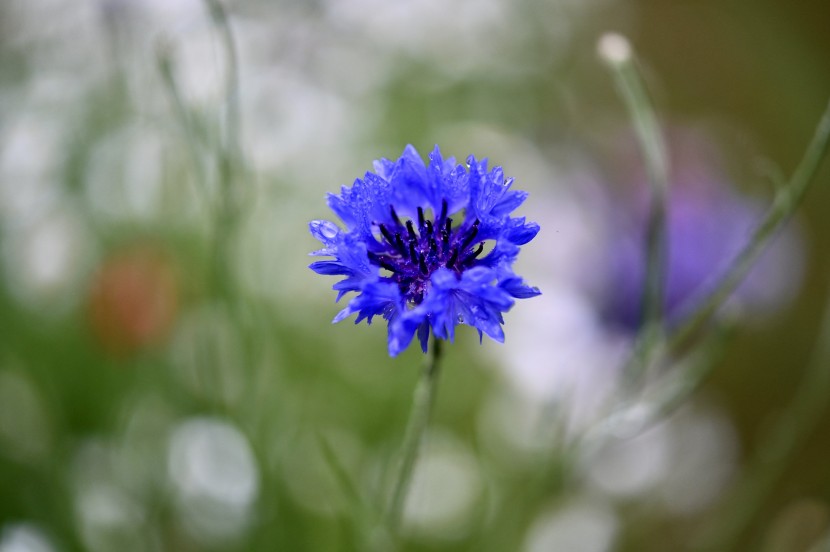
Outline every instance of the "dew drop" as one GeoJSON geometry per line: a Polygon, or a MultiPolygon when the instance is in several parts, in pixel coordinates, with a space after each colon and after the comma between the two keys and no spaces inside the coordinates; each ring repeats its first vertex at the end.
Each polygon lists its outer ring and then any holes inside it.
{"type": "Polygon", "coordinates": [[[333,223],[329,221],[318,220],[312,222],[313,230],[321,236],[327,239],[332,239],[336,237],[338,233],[338,227],[333,223]]]}

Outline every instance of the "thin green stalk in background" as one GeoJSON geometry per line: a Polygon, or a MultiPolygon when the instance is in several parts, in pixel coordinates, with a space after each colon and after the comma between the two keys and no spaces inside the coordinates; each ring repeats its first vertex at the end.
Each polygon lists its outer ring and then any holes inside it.
{"type": "MultiPolygon", "coordinates": [[[[646,232],[646,272],[642,301],[642,324],[635,339],[633,349],[621,370],[624,390],[633,392],[638,391],[643,375],[651,365],[658,347],[662,345],[664,338],[663,306],[667,253],[667,200],[669,184],[669,166],[668,157],[656,114],[637,66],[631,46],[626,38],[616,33],[607,33],[601,37],[597,45],[598,54],[611,70],[619,93],[625,103],[642,151],[649,183],[650,201],[646,232]]],[[[566,447],[591,447],[605,437],[607,427],[599,426],[598,430],[588,432],[574,438],[566,447]]],[[[630,395],[624,394],[604,404],[601,418],[609,421],[629,406],[630,395]]]]}
{"type": "Polygon", "coordinates": [[[668,241],[666,235],[666,216],[669,185],[669,164],[662,133],[651,101],[631,50],[631,45],[625,37],[610,32],[601,38],[598,46],[600,56],[612,70],[617,88],[628,110],[643,154],[649,186],[649,210],[646,231],[646,274],[643,291],[643,322],[634,347],[634,352],[623,370],[629,383],[636,383],[649,365],[655,350],[663,337],[663,300],[666,276],[666,260],[668,256],[668,241]]]}
{"type": "Polygon", "coordinates": [[[394,481],[394,487],[385,517],[387,526],[393,533],[397,531],[401,519],[403,508],[409,489],[414,469],[429,421],[435,398],[440,370],[441,350],[441,340],[434,338],[432,344],[432,350],[424,366],[414,394],[413,405],[404,438],[402,447],[400,465],[394,481]]]}
{"type": "Polygon", "coordinates": [[[224,123],[221,128],[222,134],[216,157],[218,168],[220,193],[216,207],[216,220],[214,244],[215,249],[213,270],[216,288],[227,294],[231,294],[232,277],[228,269],[233,266],[230,249],[239,218],[242,198],[241,179],[241,152],[239,143],[241,120],[239,100],[239,69],[236,43],[225,8],[219,0],[204,0],[214,25],[220,35],[225,57],[226,70],[224,123]]]}
{"type": "Polygon", "coordinates": [[[732,551],[785,471],[792,456],[815,430],[830,402],[830,290],[828,297],[822,324],[811,361],[789,406],[781,415],[759,447],[747,470],[729,499],[723,506],[722,514],[715,518],[709,531],[705,533],[698,549],[709,551],[732,551]]]}
{"type": "Polygon", "coordinates": [[[627,107],[643,154],[651,195],[646,237],[647,251],[646,283],[643,300],[643,312],[645,324],[657,327],[661,325],[663,311],[662,304],[666,250],[666,226],[667,198],[669,183],[669,163],[665,145],[655,111],[627,40],[620,35],[608,34],[600,40],[600,53],[612,70],[617,88],[627,107]]]}
{"type": "MultiPolygon", "coordinates": [[[[224,186],[230,188],[234,171],[241,155],[240,145],[241,113],[239,93],[239,67],[236,43],[225,8],[218,0],[204,0],[212,20],[220,35],[225,55],[226,76],[225,87],[225,114],[223,130],[223,150],[220,159],[220,172],[224,186]]],[[[233,191],[226,188],[225,193],[229,194],[233,191]]]]}
{"type": "Polygon", "coordinates": [[[210,207],[209,188],[206,173],[199,150],[201,144],[194,121],[183,100],[173,73],[172,44],[169,40],[159,39],[156,48],[156,53],[158,68],[166,91],[171,100],[174,113],[182,129],[193,167],[196,172],[196,179],[199,190],[199,197],[210,207]]]}
{"type": "Polygon", "coordinates": [[[633,403],[633,409],[626,410],[626,405],[606,414],[602,423],[596,424],[578,438],[577,443],[573,448],[583,451],[575,454],[577,458],[591,453],[613,436],[623,434],[629,439],[636,437],[673,415],[701,386],[708,376],[723,357],[734,330],[734,320],[727,320],[726,323],[721,323],[708,334],[706,338],[684,362],[671,373],[662,377],[669,382],[659,384],[656,389],[646,391],[642,401],[633,403]]]}
{"type": "MultiPolygon", "coordinates": [[[[378,519],[378,513],[365,498],[356,482],[342,462],[341,458],[336,449],[321,432],[317,432],[316,436],[323,458],[343,496],[348,503],[347,512],[348,520],[356,526],[359,530],[361,541],[355,543],[358,549],[366,548],[365,543],[371,542],[370,534],[378,519]]],[[[376,545],[370,548],[377,550],[383,550],[382,546],[376,545]]]]}
{"type": "Polygon", "coordinates": [[[626,366],[626,376],[635,382],[648,366],[654,350],[663,337],[663,305],[667,251],[666,223],[667,213],[667,199],[669,184],[669,162],[663,138],[654,109],[639,71],[629,42],[621,35],[610,33],[601,38],[598,45],[599,54],[612,71],[618,91],[628,110],[643,153],[650,188],[650,202],[646,233],[646,273],[642,307],[643,322],[632,359],[626,366]]]}
{"type": "Polygon", "coordinates": [[[741,251],[718,284],[668,339],[668,349],[673,349],[681,344],[714,314],[739,285],[770,241],[790,218],[801,203],[830,147],[830,102],[828,104],[805,154],[787,185],[779,190],[770,209],[755,231],[745,248],[741,251]]]}
{"type": "Polygon", "coordinates": [[[647,401],[652,400],[653,413],[651,420],[655,421],[667,419],[691,397],[702,385],[715,368],[724,357],[727,347],[733,336],[735,328],[735,320],[729,316],[726,320],[718,320],[706,337],[684,361],[680,373],[673,373],[666,376],[671,379],[671,383],[655,392],[653,398],[647,396],[647,401]]]}
{"type": "MultiPolygon", "coordinates": [[[[202,0],[217,33],[224,55],[226,81],[221,112],[215,116],[209,116],[192,109],[185,101],[176,78],[174,49],[176,45],[172,37],[164,37],[157,42],[157,60],[159,72],[166,91],[171,101],[174,115],[182,130],[198,183],[197,195],[204,202],[210,221],[209,229],[211,250],[207,266],[208,285],[213,299],[224,307],[242,336],[242,326],[253,327],[240,311],[244,299],[236,293],[234,268],[235,264],[234,245],[244,206],[241,200],[245,187],[245,164],[240,145],[239,73],[236,42],[226,11],[219,0],[202,0]],[[216,167],[216,171],[208,169],[211,165],[216,167]]],[[[212,342],[199,349],[210,360],[213,354],[212,342]]],[[[217,389],[222,389],[222,381],[204,382],[217,389]]],[[[250,359],[255,355],[249,351],[251,340],[247,340],[245,353],[250,359]]],[[[205,362],[203,366],[212,366],[212,362],[205,362]]],[[[254,362],[243,362],[248,367],[254,362]]]]}
{"type": "Polygon", "coordinates": [[[175,80],[171,52],[173,44],[169,41],[160,41],[157,50],[158,65],[162,80],[172,101],[174,111],[182,126],[197,175],[201,194],[209,206],[214,220],[213,255],[211,269],[213,287],[219,295],[231,294],[231,275],[228,270],[233,264],[231,256],[231,245],[241,212],[243,193],[243,170],[244,166],[240,143],[241,121],[239,97],[239,71],[236,41],[224,7],[218,0],[204,0],[206,8],[220,36],[225,58],[226,74],[224,97],[224,117],[218,123],[220,135],[218,140],[205,140],[192,113],[187,109],[175,80]],[[207,181],[208,175],[202,161],[202,147],[208,148],[207,157],[216,163],[218,178],[218,197],[211,197],[211,187],[207,181]]]}

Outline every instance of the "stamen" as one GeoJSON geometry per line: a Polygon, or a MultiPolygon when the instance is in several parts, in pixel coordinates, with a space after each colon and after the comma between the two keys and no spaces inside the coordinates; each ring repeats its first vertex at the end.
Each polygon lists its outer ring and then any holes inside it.
{"type": "Polygon", "coordinates": [[[437,247],[437,243],[434,237],[430,235],[429,238],[429,248],[431,253],[436,254],[437,254],[438,250],[437,247]]]}
{"type": "Polygon", "coordinates": [[[447,268],[452,268],[453,264],[454,264],[458,257],[458,248],[453,248],[451,256],[447,263],[447,268]]]}
{"type": "Polygon", "coordinates": [[[438,266],[444,266],[459,272],[473,265],[484,249],[484,243],[478,243],[476,247],[469,249],[475,242],[479,232],[480,222],[477,218],[471,225],[461,224],[454,230],[452,218],[447,217],[448,205],[447,201],[443,199],[439,216],[435,219],[427,219],[423,207],[417,207],[417,219],[410,219],[403,223],[392,205],[390,208],[391,221],[381,224],[376,223],[383,238],[381,242],[389,245],[394,251],[387,250],[387,255],[368,252],[370,262],[393,273],[393,278],[406,293],[416,293],[416,303],[418,290],[413,287],[424,286],[423,280],[438,266]]]}
{"type": "Polygon", "coordinates": [[[394,273],[398,271],[398,267],[390,261],[392,260],[387,257],[378,255],[372,252],[367,252],[367,255],[371,262],[373,262],[377,264],[381,267],[386,269],[394,273]]]}
{"type": "Polygon", "coordinates": [[[477,218],[463,241],[459,249],[464,249],[472,243],[478,233],[478,229],[480,222],[477,218]]]}
{"type": "Polygon", "coordinates": [[[474,260],[479,255],[480,255],[484,248],[484,244],[483,242],[478,244],[478,246],[475,251],[472,252],[472,253],[465,257],[464,262],[465,263],[467,263],[474,260]]]}
{"type": "Polygon", "coordinates": [[[390,246],[394,247],[395,245],[394,238],[384,224],[380,224],[379,227],[381,233],[386,240],[390,246]]]}
{"type": "Polygon", "coordinates": [[[398,226],[402,226],[402,224],[393,206],[390,205],[390,213],[393,219],[396,223],[398,226]]]}

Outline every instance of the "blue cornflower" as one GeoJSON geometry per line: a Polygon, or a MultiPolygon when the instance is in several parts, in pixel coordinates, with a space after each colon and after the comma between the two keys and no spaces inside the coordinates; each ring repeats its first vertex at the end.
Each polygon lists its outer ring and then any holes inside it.
{"type": "Polygon", "coordinates": [[[429,156],[430,164],[426,166],[415,148],[409,145],[397,161],[382,159],[374,164],[375,173],[369,172],[350,187],[342,187],[340,195],[328,194],[328,205],[345,225],[344,229],[325,219],[310,222],[310,232],[325,246],[311,255],[335,257],[331,260],[313,262],[309,268],[320,274],[346,276],[332,287],[338,292],[337,302],[348,292],[359,292],[333,320],[338,322],[357,312],[356,324],[380,314],[388,321],[388,346],[390,355],[395,356],[407,347],[417,331],[422,348],[426,352],[430,329],[437,338],[453,341],[456,324],[466,324],[500,342],[504,340],[502,313],[512,308],[515,298],[529,298],[539,294],[538,289],[527,286],[511,269],[522,245],[533,239],[540,229],[537,224],[508,216],[527,198],[527,192],[510,190],[513,178],[505,179],[501,166],[487,171],[487,160],[478,161],[470,155],[466,166],[457,165],[454,158],[444,160],[437,145],[429,156]],[[485,245],[492,242],[492,249],[484,255],[485,245]]]}

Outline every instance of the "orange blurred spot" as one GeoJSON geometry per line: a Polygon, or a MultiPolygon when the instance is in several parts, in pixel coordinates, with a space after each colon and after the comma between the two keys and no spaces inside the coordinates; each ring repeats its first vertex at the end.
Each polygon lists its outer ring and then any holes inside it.
{"type": "Polygon", "coordinates": [[[179,289],[175,266],[169,256],[160,249],[143,245],[120,251],[104,260],[93,280],[89,300],[89,316],[93,332],[107,351],[118,355],[127,354],[159,344],[167,339],[178,311],[179,289]]]}

